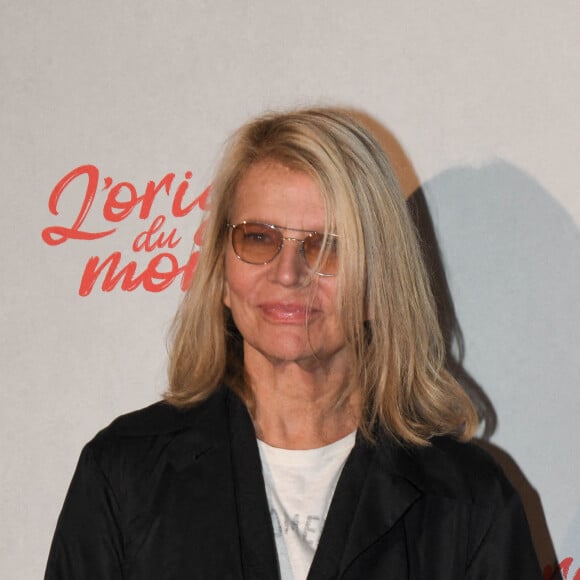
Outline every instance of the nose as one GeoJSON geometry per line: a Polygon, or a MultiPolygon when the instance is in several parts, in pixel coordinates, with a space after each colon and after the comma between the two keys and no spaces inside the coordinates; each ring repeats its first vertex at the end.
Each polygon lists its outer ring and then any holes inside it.
{"type": "Polygon", "coordinates": [[[270,277],[271,281],[287,286],[297,286],[305,283],[310,275],[310,272],[301,253],[301,242],[292,238],[284,238],[284,243],[282,248],[279,253],[270,264],[270,277]]]}

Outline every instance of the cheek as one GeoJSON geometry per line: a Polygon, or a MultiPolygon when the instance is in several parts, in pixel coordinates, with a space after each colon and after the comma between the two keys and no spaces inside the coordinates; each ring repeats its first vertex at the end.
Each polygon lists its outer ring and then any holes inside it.
{"type": "Polygon", "coordinates": [[[252,271],[248,269],[247,265],[240,262],[237,258],[227,255],[225,265],[223,291],[222,301],[225,306],[231,309],[234,308],[242,302],[248,300],[255,284],[255,280],[252,276],[252,271]]]}
{"type": "Polygon", "coordinates": [[[337,299],[336,278],[324,278],[318,281],[318,293],[327,311],[331,313],[335,314],[337,310],[337,299]]]}
{"type": "Polygon", "coordinates": [[[236,283],[236,269],[238,265],[232,258],[230,252],[226,251],[224,258],[224,277],[222,301],[225,306],[231,309],[232,293],[231,286],[235,289],[236,283]]]}

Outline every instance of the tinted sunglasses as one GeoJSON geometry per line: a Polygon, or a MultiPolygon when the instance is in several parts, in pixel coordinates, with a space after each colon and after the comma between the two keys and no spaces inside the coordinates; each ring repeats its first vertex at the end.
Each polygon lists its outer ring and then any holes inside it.
{"type": "Polygon", "coordinates": [[[321,276],[336,276],[338,268],[337,241],[338,237],[334,234],[325,234],[314,231],[283,227],[264,223],[243,221],[237,224],[227,224],[227,228],[232,232],[231,239],[234,252],[239,259],[249,264],[262,265],[269,263],[279,254],[283,247],[285,241],[292,241],[300,244],[299,251],[309,269],[321,276]],[[306,237],[300,238],[284,236],[281,230],[304,233],[306,237]]]}

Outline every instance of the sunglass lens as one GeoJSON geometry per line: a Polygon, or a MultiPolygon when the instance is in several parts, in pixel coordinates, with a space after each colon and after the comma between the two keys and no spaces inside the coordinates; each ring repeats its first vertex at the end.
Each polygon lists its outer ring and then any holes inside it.
{"type": "Polygon", "coordinates": [[[274,229],[262,224],[252,223],[248,223],[237,226],[233,231],[232,240],[235,252],[241,259],[249,263],[256,264],[264,264],[270,261],[275,255],[280,247],[281,237],[280,233],[274,229]]]}
{"type": "Polygon", "coordinates": [[[304,240],[304,256],[309,267],[321,274],[328,275],[336,275],[338,268],[337,241],[337,237],[330,234],[326,236],[326,241],[324,234],[313,233],[304,240]]]}

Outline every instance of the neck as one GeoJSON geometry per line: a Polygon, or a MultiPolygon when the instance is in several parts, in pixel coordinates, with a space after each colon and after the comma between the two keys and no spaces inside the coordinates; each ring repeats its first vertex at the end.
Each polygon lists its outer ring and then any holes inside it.
{"type": "Polygon", "coordinates": [[[266,360],[246,352],[245,367],[255,402],[253,417],[258,438],[271,446],[288,449],[310,449],[327,445],[344,437],[357,428],[360,415],[360,398],[358,393],[350,395],[344,402],[340,402],[341,396],[349,386],[348,365],[343,361],[338,362],[334,360],[332,366],[327,366],[321,363],[304,365],[297,362],[277,361],[266,360]]]}

